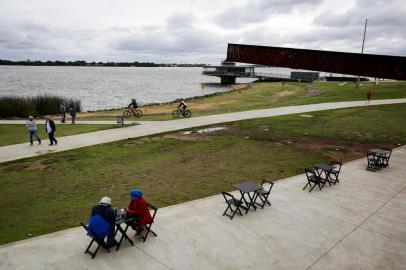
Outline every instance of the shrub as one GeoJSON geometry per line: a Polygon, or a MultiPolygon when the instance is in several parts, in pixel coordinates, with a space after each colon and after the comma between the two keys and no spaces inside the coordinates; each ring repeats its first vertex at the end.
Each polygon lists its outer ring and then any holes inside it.
{"type": "Polygon", "coordinates": [[[0,118],[11,117],[20,117],[24,118],[30,115],[35,116],[42,116],[50,114],[58,114],[60,104],[65,104],[66,108],[68,109],[70,105],[74,106],[77,112],[81,112],[81,101],[79,100],[52,95],[42,95],[34,97],[10,96],[0,96],[0,118]]]}

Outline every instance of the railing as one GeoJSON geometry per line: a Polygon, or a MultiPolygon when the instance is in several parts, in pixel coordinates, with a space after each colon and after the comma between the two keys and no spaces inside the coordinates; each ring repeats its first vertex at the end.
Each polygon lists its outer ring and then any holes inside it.
{"type": "Polygon", "coordinates": [[[252,73],[238,72],[232,72],[212,71],[205,70],[201,72],[204,75],[223,76],[245,77],[252,77],[257,78],[261,77],[268,78],[280,78],[291,79],[290,75],[286,75],[270,73],[260,73],[256,72],[252,73]]]}

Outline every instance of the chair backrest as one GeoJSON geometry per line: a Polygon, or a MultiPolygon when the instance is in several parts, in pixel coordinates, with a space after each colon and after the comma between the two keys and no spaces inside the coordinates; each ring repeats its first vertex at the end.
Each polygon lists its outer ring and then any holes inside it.
{"type": "Polygon", "coordinates": [[[226,202],[228,203],[228,200],[235,200],[234,196],[231,194],[227,192],[222,191],[222,194],[226,202]]]}
{"type": "Polygon", "coordinates": [[[158,208],[157,208],[153,205],[149,203],[148,204],[148,208],[154,211],[153,212],[151,223],[153,223],[157,212],[158,208]]]}
{"type": "Polygon", "coordinates": [[[262,180],[261,187],[263,187],[265,183],[269,184],[269,187],[268,192],[269,192],[271,191],[274,184],[274,182],[272,181],[266,180],[264,177],[262,180]]]}
{"type": "Polygon", "coordinates": [[[80,222],[81,226],[86,230],[88,236],[92,238],[97,238],[96,235],[97,234],[92,233],[89,227],[87,226],[82,222],[80,222]]]}
{"type": "Polygon", "coordinates": [[[330,165],[336,168],[337,172],[339,173],[341,169],[342,165],[342,162],[332,160],[331,162],[330,160],[330,165]]]}
{"type": "Polygon", "coordinates": [[[392,150],[393,149],[387,148],[380,148],[383,150],[389,151],[389,154],[385,154],[387,155],[385,156],[389,158],[391,156],[392,150]]]}
{"type": "Polygon", "coordinates": [[[373,152],[368,151],[367,154],[367,158],[368,160],[372,160],[377,158],[377,155],[373,152]]]}
{"type": "Polygon", "coordinates": [[[312,176],[317,176],[314,170],[307,168],[304,169],[306,175],[309,180],[310,178],[311,180],[312,176]]]}

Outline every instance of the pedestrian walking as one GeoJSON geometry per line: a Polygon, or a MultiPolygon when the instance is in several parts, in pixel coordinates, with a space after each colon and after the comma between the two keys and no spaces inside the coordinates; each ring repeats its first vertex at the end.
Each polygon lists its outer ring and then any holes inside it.
{"type": "Polygon", "coordinates": [[[54,134],[56,130],[56,127],[54,121],[53,121],[51,116],[47,115],[46,117],[45,128],[49,138],[50,144],[48,145],[53,145],[54,141],[55,143],[55,145],[57,145],[57,141],[54,134]]]}
{"type": "Polygon", "coordinates": [[[33,116],[30,115],[28,120],[25,124],[28,130],[29,136],[30,146],[34,145],[33,144],[33,137],[34,135],[37,140],[39,145],[41,144],[41,140],[38,134],[36,125],[36,121],[33,116]]]}
{"type": "Polygon", "coordinates": [[[72,104],[69,108],[70,116],[71,114],[72,124],[75,124],[76,112],[76,110],[74,106],[72,104]]]}
{"type": "Polygon", "coordinates": [[[369,104],[373,93],[372,94],[372,90],[368,90],[368,91],[366,95],[367,97],[366,104],[369,104]]]}
{"type": "Polygon", "coordinates": [[[61,104],[60,104],[59,108],[61,116],[61,123],[65,123],[66,113],[66,107],[63,103],[61,104]]]}

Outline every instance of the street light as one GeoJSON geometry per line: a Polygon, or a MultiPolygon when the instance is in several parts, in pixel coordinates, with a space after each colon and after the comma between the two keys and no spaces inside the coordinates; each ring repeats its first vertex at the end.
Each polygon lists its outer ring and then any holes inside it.
{"type": "MultiPolygon", "coordinates": [[[[367,24],[368,18],[366,18],[365,23],[363,38],[362,45],[361,54],[363,54],[364,48],[365,39],[366,33],[367,24]]],[[[359,87],[360,83],[360,76],[359,74],[357,82],[357,86],[359,87]]]]}

